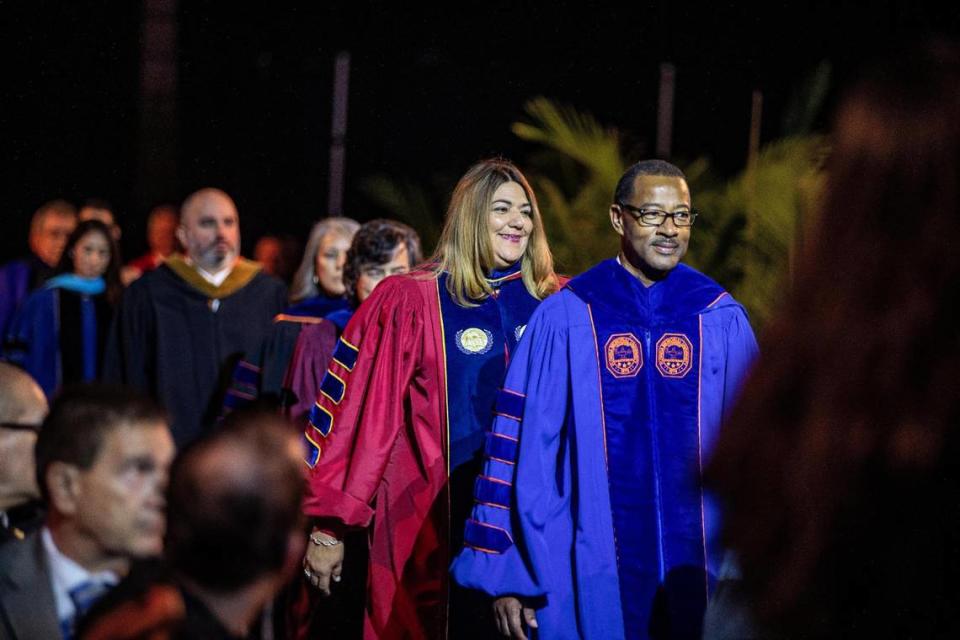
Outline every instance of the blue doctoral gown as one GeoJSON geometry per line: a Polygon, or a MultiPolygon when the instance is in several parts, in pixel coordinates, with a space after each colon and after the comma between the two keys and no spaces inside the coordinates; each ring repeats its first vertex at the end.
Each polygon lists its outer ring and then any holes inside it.
{"type": "MultiPolygon", "coordinates": [[[[109,315],[98,320],[96,298],[104,294],[106,288],[103,278],[84,278],[68,273],[52,277],[39,289],[29,294],[13,319],[6,339],[5,358],[26,370],[40,385],[48,399],[52,399],[63,384],[82,381],[89,382],[97,379],[102,359],[100,338],[109,324],[109,315]],[[65,368],[62,336],[64,332],[63,291],[76,294],[80,326],[76,329],[79,339],[79,362],[76,367],[79,378],[69,379],[70,367],[65,368]]],[[[101,313],[107,307],[100,297],[101,313]]],[[[67,357],[74,355],[68,351],[67,357]]]]}
{"type": "Polygon", "coordinates": [[[758,347],[743,308],[713,280],[682,264],[653,286],[645,287],[615,260],[607,260],[571,281],[565,289],[544,301],[531,318],[498,397],[495,422],[487,436],[484,469],[475,486],[475,505],[465,530],[465,547],[452,566],[453,577],[461,584],[495,596],[516,595],[537,602],[540,639],[682,637],[698,635],[708,593],[722,557],[716,539],[717,513],[699,488],[699,473],[758,347]]]}

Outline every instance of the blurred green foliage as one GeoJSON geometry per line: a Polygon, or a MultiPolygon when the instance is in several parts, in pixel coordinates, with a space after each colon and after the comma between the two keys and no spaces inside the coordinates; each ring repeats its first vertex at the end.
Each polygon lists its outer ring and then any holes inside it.
{"type": "MultiPolygon", "coordinates": [[[[800,222],[814,201],[819,182],[819,169],[824,152],[824,140],[815,134],[775,140],[762,148],[754,165],[728,181],[719,181],[712,175],[708,161],[702,158],[680,166],[687,174],[695,207],[702,212],[694,230],[687,262],[721,282],[747,308],[756,324],[762,325],[775,304],[797,239],[800,222]]],[[[607,213],[617,181],[628,166],[622,154],[617,130],[602,128],[592,117],[539,97],[525,105],[530,122],[516,123],[512,129],[520,138],[543,145],[551,153],[539,155],[525,166],[538,197],[559,270],[574,275],[617,252],[617,238],[610,226],[607,213]]]]}
{"type": "Polygon", "coordinates": [[[690,184],[695,207],[703,211],[695,227],[687,262],[720,282],[747,308],[755,327],[761,327],[769,317],[787,283],[791,261],[799,242],[802,222],[814,208],[821,181],[820,168],[825,151],[825,141],[821,136],[807,135],[773,141],[762,148],[754,166],[725,183],[699,189],[696,184],[690,184]]]}
{"type": "MultiPolygon", "coordinates": [[[[799,242],[804,219],[814,210],[821,181],[821,168],[827,152],[826,138],[810,132],[829,88],[830,68],[825,62],[800,84],[783,117],[783,137],[765,144],[748,167],[728,180],[717,177],[706,157],[678,163],[687,176],[695,207],[702,212],[694,229],[686,262],[719,281],[748,308],[754,326],[759,329],[769,317],[789,279],[790,264],[799,242]]],[[[591,115],[539,96],[525,104],[526,120],[512,124],[513,133],[536,148],[521,166],[534,187],[559,272],[573,276],[618,252],[618,239],[609,224],[608,210],[616,183],[628,166],[618,129],[603,126],[591,115]]],[[[431,190],[379,176],[367,180],[363,187],[370,200],[419,230],[426,251],[435,245],[449,192],[439,178],[431,190]]]]}

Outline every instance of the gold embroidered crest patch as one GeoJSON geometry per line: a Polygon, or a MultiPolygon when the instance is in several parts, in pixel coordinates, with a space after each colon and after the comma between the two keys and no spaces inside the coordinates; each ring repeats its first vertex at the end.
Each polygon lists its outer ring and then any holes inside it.
{"type": "Polygon", "coordinates": [[[606,367],[613,376],[620,378],[636,376],[642,367],[643,363],[642,351],[640,342],[632,333],[611,334],[605,345],[606,367]]]}
{"type": "Polygon", "coordinates": [[[690,341],[685,335],[677,333],[665,333],[658,341],[656,346],[657,364],[657,369],[664,377],[677,378],[682,378],[690,371],[692,363],[692,345],[690,341]]]}

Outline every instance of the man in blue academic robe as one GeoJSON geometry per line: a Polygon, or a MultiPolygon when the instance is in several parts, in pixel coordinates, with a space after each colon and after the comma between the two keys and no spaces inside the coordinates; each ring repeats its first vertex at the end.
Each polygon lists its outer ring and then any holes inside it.
{"type": "Polygon", "coordinates": [[[539,628],[539,638],[699,638],[706,601],[721,560],[716,538],[717,512],[700,488],[699,473],[758,348],[744,309],[714,281],[681,263],[696,216],[681,170],[660,160],[636,163],[619,181],[610,213],[612,225],[621,238],[621,253],[571,280],[566,288],[543,302],[529,322],[509,368],[486,444],[484,469],[475,486],[475,505],[465,531],[465,547],[451,569],[457,582],[498,597],[493,610],[501,633],[524,639],[524,625],[539,628]]]}

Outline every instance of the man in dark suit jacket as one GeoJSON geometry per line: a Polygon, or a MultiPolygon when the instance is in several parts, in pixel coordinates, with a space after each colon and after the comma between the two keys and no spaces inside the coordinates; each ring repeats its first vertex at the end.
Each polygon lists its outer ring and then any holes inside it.
{"type": "Polygon", "coordinates": [[[28,640],[54,638],[72,639],[75,620],[126,573],[131,559],[160,553],[165,526],[163,493],[175,448],[163,412],[151,401],[120,388],[80,387],[64,391],[54,402],[38,436],[35,452],[38,483],[48,512],[42,528],[21,541],[16,540],[0,545],[0,640],[28,640]]]}
{"type": "Polygon", "coordinates": [[[23,541],[6,543],[0,549],[0,639],[58,638],[61,634],[46,556],[38,530],[26,537],[23,541]]]}
{"type": "Polygon", "coordinates": [[[158,563],[137,563],[127,578],[95,605],[78,629],[79,639],[106,638],[120,640],[161,637],[179,639],[228,640],[246,637],[256,626],[261,610],[300,567],[304,541],[301,511],[303,483],[300,441],[289,423],[273,413],[243,410],[231,413],[216,430],[209,431],[183,450],[173,467],[166,497],[170,526],[165,539],[164,559],[158,563]]]}

